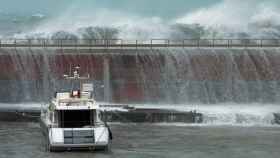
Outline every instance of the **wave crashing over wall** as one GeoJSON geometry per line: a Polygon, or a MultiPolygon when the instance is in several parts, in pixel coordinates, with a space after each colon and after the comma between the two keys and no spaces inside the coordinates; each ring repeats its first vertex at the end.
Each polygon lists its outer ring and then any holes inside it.
{"type": "Polygon", "coordinates": [[[280,15],[278,11],[280,7],[280,3],[277,1],[266,2],[259,0],[249,0],[245,1],[237,0],[224,0],[208,7],[198,9],[172,19],[164,19],[158,16],[150,17],[146,17],[124,12],[120,10],[102,8],[94,9],[81,3],[74,3],[75,7],[71,7],[57,17],[46,17],[45,15],[43,20],[39,20],[37,24],[29,30],[20,31],[20,33],[11,34],[12,37],[21,38],[64,38],[68,39],[85,38],[103,38],[108,39],[112,38],[131,39],[144,39],[167,38],[171,39],[204,38],[280,38],[280,23],[279,19],[280,15]]]}
{"type": "MultiPolygon", "coordinates": [[[[167,104],[188,104],[183,106],[205,114],[204,124],[270,124],[273,120],[273,112],[279,112],[278,106],[264,106],[268,104],[276,104],[280,102],[280,87],[278,67],[279,62],[279,49],[169,49],[167,50],[151,50],[149,55],[141,56],[141,55],[117,57],[111,64],[112,68],[112,89],[116,90],[115,94],[120,94],[131,89],[138,88],[136,92],[129,94],[134,96],[123,96],[113,95],[118,102],[135,102],[167,104]],[[232,102],[235,104],[228,106],[222,103],[232,102]],[[252,102],[256,102],[256,106],[251,106],[252,102]],[[188,106],[196,103],[197,107],[188,106]],[[132,75],[128,76],[129,71],[132,75]]],[[[159,17],[142,17],[108,9],[94,9],[89,8],[78,11],[81,7],[71,8],[59,16],[54,17],[38,14],[34,16],[25,23],[32,23],[32,29],[25,28],[18,32],[13,32],[2,37],[27,38],[75,39],[136,39],[143,40],[155,38],[182,39],[192,38],[196,39],[207,38],[265,38],[276,39],[280,37],[280,15],[278,11],[280,6],[278,1],[266,2],[258,0],[243,1],[239,0],[224,0],[219,3],[206,8],[199,9],[177,18],[165,20],[159,17]],[[256,9],[250,6],[257,6],[256,9]]],[[[0,92],[2,100],[9,102],[42,101],[48,100],[57,89],[67,88],[67,83],[63,83],[57,76],[58,72],[65,72],[65,64],[74,63],[85,63],[86,69],[90,69],[94,72],[102,72],[102,68],[98,67],[91,55],[86,60],[76,56],[61,58],[55,56],[56,51],[48,50],[18,50],[10,50],[14,56],[6,56],[0,60],[2,66],[0,84],[3,88],[0,92]],[[10,88],[14,91],[5,91],[10,88]]],[[[97,94],[97,98],[102,101],[103,97],[102,91],[103,78],[97,75],[93,81],[97,83],[96,87],[101,93],[97,94]]],[[[11,25],[18,24],[21,19],[14,19],[11,25]]]]}

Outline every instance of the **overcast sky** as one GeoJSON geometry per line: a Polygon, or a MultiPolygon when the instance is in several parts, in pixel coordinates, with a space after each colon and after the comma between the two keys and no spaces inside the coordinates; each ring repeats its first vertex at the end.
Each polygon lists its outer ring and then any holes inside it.
{"type": "Polygon", "coordinates": [[[117,10],[127,12],[138,15],[146,16],[150,16],[171,17],[177,16],[202,7],[206,7],[222,0],[0,0],[1,4],[0,6],[0,10],[5,12],[12,13],[31,14],[35,13],[52,14],[54,15],[60,12],[62,12],[69,7],[77,6],[82,8],[85,7],[89,7],[93,9],[100,8],[104,8],[117,10]]]}

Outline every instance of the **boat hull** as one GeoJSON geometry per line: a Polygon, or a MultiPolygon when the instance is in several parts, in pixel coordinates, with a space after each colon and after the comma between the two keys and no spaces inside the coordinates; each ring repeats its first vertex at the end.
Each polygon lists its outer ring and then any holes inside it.
{"type": "Polygon", "coordinates": [[[110,132],[109,128],[103,125],[98,126],[89,128],[58,128],[52,127],[46,123],[42,118],[40,122],[41,129],[45,139],[46,150],[50,151],[65,150],[74,150],[79,149],[77,150],[84,149],[91,150],[100,149],[105,150],[109,150],[111,142],[110,132]]]}

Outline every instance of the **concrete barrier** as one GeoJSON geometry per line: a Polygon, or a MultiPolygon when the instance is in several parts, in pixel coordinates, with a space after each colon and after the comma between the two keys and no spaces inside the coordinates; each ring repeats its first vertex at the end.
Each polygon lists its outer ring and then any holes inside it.
{"type": "MultiPolygon", "coordinates": [[[[172,110],[152,109],[132,109],[125,112],[123,111],[104,111],[101,113],[102,119],[103,121],[110,122],[136,123],[158,123],[165,122],[170,123],[174,122],[191,123],[202,123],[203,119],[203,115],[194,111],[186,112],[181,112],[172,110]]],[[[0,112],[0,121],[21,122],[36,122],[38,121],[40,116],[40,112],[30,112],[24,111],[26,112],[12,111],[4,111],[0,112]]]]}
{"type": "Polygon", "coordinates": [[[169,123],[177,122],[184,123],[202,123],[203,121],[203,115],[194,111],[186,112],[181,112],[173,110],[153,109],[135,109],[131,110],[127,111],[129,112],[119,111],[104,111],[102,114],[102,119],[107,122],[125,122],[130,123],[128,122],[137,123],[146,123],[144,122],[153,123],[160,123],[164,122],[169,123]]]}

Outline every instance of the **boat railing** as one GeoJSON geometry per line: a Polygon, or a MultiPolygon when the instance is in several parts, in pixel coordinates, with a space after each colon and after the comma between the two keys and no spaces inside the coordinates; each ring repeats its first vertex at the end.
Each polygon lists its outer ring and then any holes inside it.
{"type": "Polygon", "coordinates": [[[121,49],[128,48],[142,48],[175,47],[183,47],[181,48],[190,47],[226,47],[230,48],[235,47],[280,47],[280,39],[159,39],[141,40],[119,39],[0,39],[0,48],[19,47],[38,47],[42,48],[46,47],[63,48],[100,48],[104,49],[115,48],[121,49]]]}
{"type": "Polygon", "coordinates": [[[58,102],[59,106],[61,103],[65,103],[71,105],[71,104],[75,104],[76,105],[75,103],[89,103],[94,104],[95,100],[94,102],[94,99],[82,98],[70,98],[68,99],[59,99],[58,102]]]}

